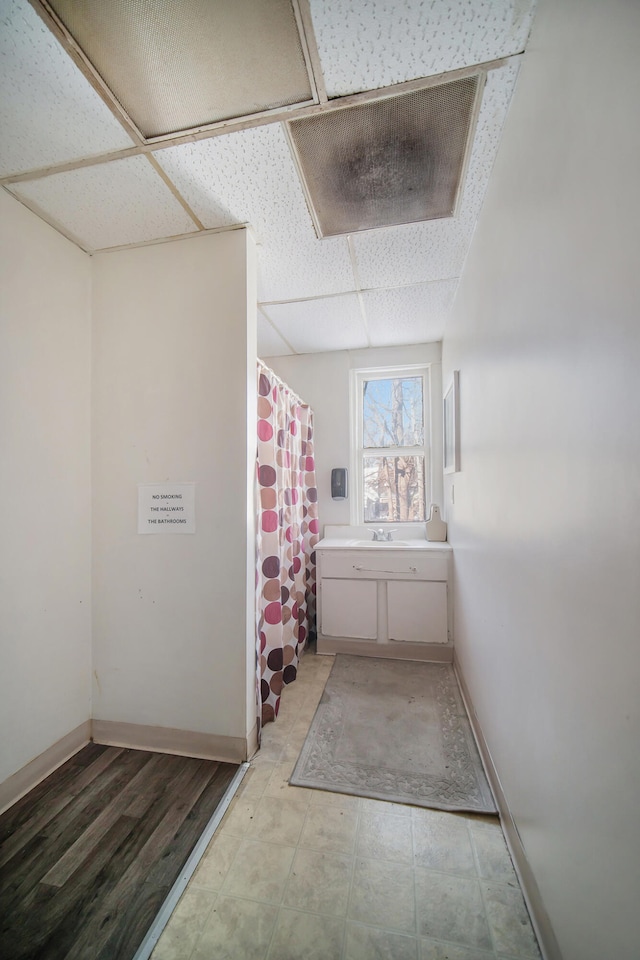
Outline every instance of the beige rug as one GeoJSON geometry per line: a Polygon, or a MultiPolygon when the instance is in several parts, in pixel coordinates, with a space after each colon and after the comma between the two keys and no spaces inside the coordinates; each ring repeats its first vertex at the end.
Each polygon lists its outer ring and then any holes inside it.
{"type": "Polygon", "coordinates": [[[446,810],[496,814],[496,808],[473,737],[452,666],[444,664],[337,655],[330,675],[290,781],[294,785],[446,810]]]}

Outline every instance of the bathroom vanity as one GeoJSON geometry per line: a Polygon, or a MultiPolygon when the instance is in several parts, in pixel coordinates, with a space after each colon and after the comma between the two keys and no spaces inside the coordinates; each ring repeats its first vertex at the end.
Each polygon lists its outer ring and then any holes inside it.
{"type": "Polygon", "coordinates": [[[451,547],[446,543],[428,542],[421,530],[396,531],[392,540],[373,541],[371,529],[327,526],[324,539],[316,545],[318,596],[318,653],[348,653],[404,659],[450,661],[452,657],[450,622],[450,577],[451,547]]]}

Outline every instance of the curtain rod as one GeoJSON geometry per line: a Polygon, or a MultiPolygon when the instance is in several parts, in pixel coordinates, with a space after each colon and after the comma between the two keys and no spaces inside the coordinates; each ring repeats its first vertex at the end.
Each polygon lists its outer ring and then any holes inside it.
{"type": "Polygon", "coordinates": [[[274,378],[282,388],[289,392],[293,399],[302,406],[308,407],[310,405],[300,398],[298,394],[269,367],[258,357],[257,363],[262,369],[274,378]]]}

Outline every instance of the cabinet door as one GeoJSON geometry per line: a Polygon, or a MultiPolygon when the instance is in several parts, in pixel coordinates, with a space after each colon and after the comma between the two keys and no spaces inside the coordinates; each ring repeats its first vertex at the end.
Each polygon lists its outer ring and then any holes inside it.
{"type": "Polygon", "coordinates": [[[387,582],[388,622],[388,635],[390,640],[416,642],[447,643],[447,586],[445,582],[423,581],[399,581],[387,582]]]}
{"type": "Polygon", "coordinates": [[[324,636],[333,637],[377,639],[377,586],[375,581],[330,579],[321,580],[321,631],[324,636]]]}

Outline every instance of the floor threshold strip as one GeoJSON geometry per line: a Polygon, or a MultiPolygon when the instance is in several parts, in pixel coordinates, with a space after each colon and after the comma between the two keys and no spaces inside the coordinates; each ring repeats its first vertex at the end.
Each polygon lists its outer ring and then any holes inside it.
{"type": "Polygon", "coordinates": [[[215,832],[249,768],[249,762],[244,762],[239,768],[217,807],[214,814],[208,823],[193,849],[182,870],[161,907],[154,921],[134,955],[133,960],[148,960],[171,916],[181,896],[204,854],[215,832]]]}

